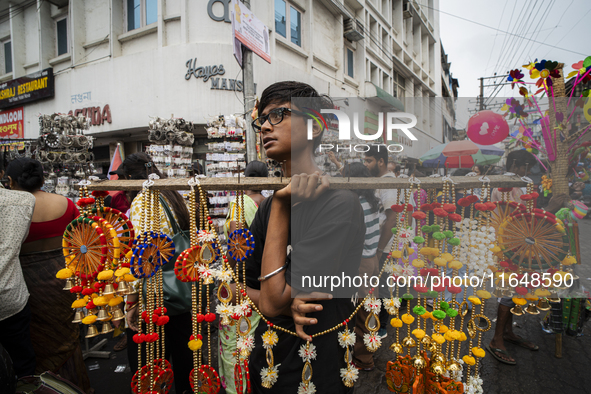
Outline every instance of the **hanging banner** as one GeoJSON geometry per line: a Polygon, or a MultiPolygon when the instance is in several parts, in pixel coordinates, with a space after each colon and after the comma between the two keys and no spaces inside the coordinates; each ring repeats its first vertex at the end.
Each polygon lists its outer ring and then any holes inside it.
{"type": "Polygon", "coordinates": [[[237,0],[232,0],[232,16],[233,36],[249,49],[269,63],[271,63],[269,35],[269,28],[261,22],[244,4],[237,0]]]}
{"type": "Polygon", "coordinates": [[[4,111],[0,111],[0,139],[24,139],[24,134],[23,107],[16,108],[4,111]]]}
{"type": "Polygon", "coordinates": [[[8,108],[21,104],[47,98],[54,96],[54,77],[52,68],[48,68],[41,71],[18,78],[0,84],[0,109],[8,108]]]}

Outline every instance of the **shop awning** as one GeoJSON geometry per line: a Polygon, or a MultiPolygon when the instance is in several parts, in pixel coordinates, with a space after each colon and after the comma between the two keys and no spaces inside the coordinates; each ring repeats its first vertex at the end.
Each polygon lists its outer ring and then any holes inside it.
{"type": "Polygon", "coordinates": [[[366,83],[366,95],[369,97],[374,96],[372,93],[373,87],[375,90],[375,96],[383,101],[387,104],[404,113],[405,109],[404,104],[397,98],[393,96],[384,90],[373,83],[369,82],[371,83],[366,83]]]}

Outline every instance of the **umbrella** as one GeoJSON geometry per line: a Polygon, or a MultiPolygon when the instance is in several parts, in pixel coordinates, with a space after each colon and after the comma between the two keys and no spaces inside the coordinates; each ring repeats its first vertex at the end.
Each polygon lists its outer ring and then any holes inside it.
{"type": "Polygon", "coordinates": [[[492,145],[480,145],[468,140],[454,141],[436,146],[423,155],[419,160],[424,167],[461,168],[470,168],[476,164],[481,165],[488,165],[498,162],[504,154],[504,150],[492,145]]]}

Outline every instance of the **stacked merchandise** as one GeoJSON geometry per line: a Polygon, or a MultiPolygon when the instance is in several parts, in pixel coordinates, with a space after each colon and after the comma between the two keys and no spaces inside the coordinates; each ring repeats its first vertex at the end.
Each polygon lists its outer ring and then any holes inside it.
{"type": "Polygon", "coordinates": [[[37,141],[38,145],[35,154],[36,158],[45,165],[45,169],[49,171],[44,187],[47,192],[54,192],[77,201],[78,191],[78,182],[86,176],[96,172],[92,163],[94,156],[89,150],[93,148],[93,137],[84,135],[84,131],[89,129],[90,119],[83,116],[56,114],[39,116],[40,136],[37,141]]]}
{"type": "Polygon", "coordinates": [[[148,138],[152,145],[146,147],[146,151],[153,159],[159,170],[171,178],[184,178],[188,176],[191,169],[193,150],[194,136],[192,133],[193,127],[193,123],[180,118],[163,119],[155,116],[149,123],[149,133],[148,138]]]}
{"type": "Polygon", "coordinates": [[[206,155],[206,175],[214,177],[234,177],[243,172],[246,165],[245,158],[245,128],[246,124],[244,118],[240,116],[229,115],[225,116],[219,116],[211,118],[208,122],[206,127],[208,138],[214,140],[208,144],[208,152],[206,155]]]}

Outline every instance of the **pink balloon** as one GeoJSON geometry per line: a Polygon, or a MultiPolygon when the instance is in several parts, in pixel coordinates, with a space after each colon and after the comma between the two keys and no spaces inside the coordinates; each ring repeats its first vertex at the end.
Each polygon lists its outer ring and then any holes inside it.
{"type": "Polygon", "coordinates": [[[509,134],[509,127],[504,117],[490,110],[485,110],[477,113],[469,119],[467,129],[468,138],[475,143],[482,145],[491,145],[503,141],[509,134]]]}

